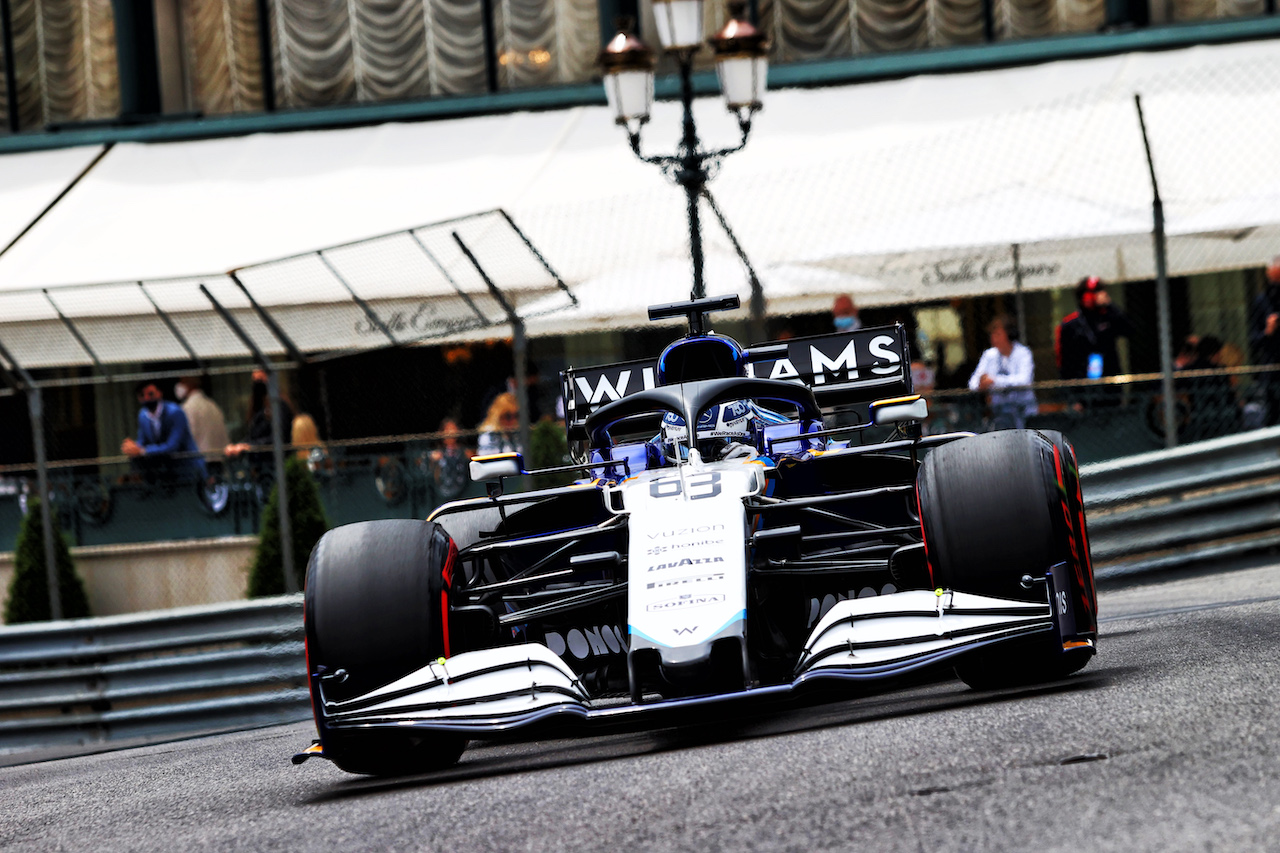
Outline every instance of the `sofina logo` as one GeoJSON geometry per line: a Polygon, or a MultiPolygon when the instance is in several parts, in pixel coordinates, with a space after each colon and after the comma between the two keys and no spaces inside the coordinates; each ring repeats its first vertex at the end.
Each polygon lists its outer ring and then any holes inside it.
{"type": "Polygon", "coordinates": [[[650,612],[662,612],[689,609],[724,602],[727,596],[721,594],[701,595],[686,594],[675,598],[649,604],[646,609],[650,612]]]}

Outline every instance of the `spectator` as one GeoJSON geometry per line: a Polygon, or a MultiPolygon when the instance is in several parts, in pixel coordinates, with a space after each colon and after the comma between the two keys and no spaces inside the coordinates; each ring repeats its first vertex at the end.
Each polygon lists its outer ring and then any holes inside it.
{"type": "MultiPolygon", "coordinates": [[[[1249,338],[1253,361],[1258,365],[1269,365],[1280,364],[1280,256],[1273,258],[1266,271],[1267,284],[1264,290],[1251,302],[1249,318],[1250,329],[1249,338]]],[[[1271,425],[1280,423],[1280,379],[1271,372],[1257,374],[1257,382],[1261,399],[1257,402],[1265,408],[1265,423],[1271,425]]]]}
{"type": "Polygon", "coordinates": [[[229,442],[224,414],[218,405],[203,392],[201,377],[192,376],[179,379],[174,388],[174,395],[181,404],[193,438],[201,454],[221,453],[229,442]]]}
{"type": "MultiPolygon", "coordinates": [[[[1230,377],[1225,375],[1181,377],[1176,380],[1177,398],[1176,409],[1185,407],[1185,412],[1176,411],[1180,422],[1180,437],[1187,441],[1195,441],[1235,432],[1240,426],[1242,413],[1230,377]]],[[[1218,337],[1210,335],[1199,337],[1189,336],[1183,348],[1191,347],[1190,360],[1179,359],[1178,371],[1214,370],[1224,366],[1225,345],[1218,337]]]]}
{"type": "Polygon", "coordinates": [[[832,310],[834,328],[838,332],[846,332],[860,329],[862,325],[859,315],[859,310],[849,294],[843,294],[836,297],[832,310]]]}
{"type": "Polygon", "coordinates": [[[444,500],[453,500],[461,495],[469,483],[469,460],[472,456],[471,452],[463,447],[459,439],[460,430],[455,420],[447,418],[440,423],[439,430],[442,437],[441,447],[431,451],[432,473],[437,494],[444,500]]]}
{"type": "Polygon", "coordinates": [[[1024,429],[1027,417],[1038,412],[1034,391],[1028,387],[1034,380],[1034,358],[1029,348],[1017,341],[1018,334],[1016,324],[1011,317],[999,316],[992,320],[987,327],[991,347],[984,351],[968,383],[970,390],[988,392],[993,429],[1024,429]]]}
{"type": "Polygon", "coordinates": [[[485,419],[479,425],[478,452],[481,456],[509,452],[522,452],[515,433],[518,427],[519,408],[515,395],[508,391],[497,395],[489,406],[485,419]]]}
{"type": "Polygon", "coordinates": [[[1115,342],[1120,336],[1128,337],[1132,331],[1132,326],[1127,316],[1113,304],[1104,282],[1096,277],[1085,277],[1076,285],[1076,298],[1078,310],[1064,317],[1056,331],[1055,348],[1061,379],[1095,379],[1122,373],[1115,342]]]}
{"type": "Polygon", "coordinates": [[[148,480],[186,481],[199,478],[202,482],[208,477],[203,459],[198,456],[185,456],[177,459],[176,454],[198,454],[198,448],[192,436],[186,416],[176,403],[164,401],[162,393],[154,382],[143,382],[134,389],[139,406],[137,438],[124,438],[120,451],[132,459],[134,467],[148,480]]]}
{"type": "Polygon", "coordinates": [[[324,454],[323,445],[319,438],[318,427],[311,415],[304,413],[300,413],[293,418],[291,426],[290,443],[296,450],[296,457],[304,462],[312,459],[312,450],[320,449],[320,457],[323,458],[324,454]]]}
{"type": "MultiPolygon", "coordinates": [[[[246,419],[247,427],[244,442],[228,445],[225,450],[227,457],[237,457],[253,448],[267,446],[272,443],[271,407],[269,406],[268,379],[265,370],[255,370],[252,375],[252,383],[250,404],[246,419]]],[[[280,403],[285,424],[292,425],[294,418],[292,406],[281,394],[280,403]]],[[[264,460],[264,454],[252,454],[249,461],[256,466],[264,460]]]]}
{"type": "Polygon", "coordinates": [[[1190,334],[1186,337],[1174,358],[1174,370],[1198,369],[1192,367],[1200,358],[1200,337],[1194,334],[1190,334]]]}

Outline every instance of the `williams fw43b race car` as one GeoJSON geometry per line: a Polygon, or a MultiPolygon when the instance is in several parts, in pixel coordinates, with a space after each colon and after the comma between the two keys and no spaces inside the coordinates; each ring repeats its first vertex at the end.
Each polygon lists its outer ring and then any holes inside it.
{"type": "Polygon", "coordinates": [[[457,763],[470,738],[531,737],[720,717],[729,705],[801,698],[813,685],[866,684],[927,668],[950,669],[978,689],[1059,679],[1082,668],[1096,651],[1096,598],[1074,450],[1060,433],[1028,430],[922,436],[927,403],[910,392],[909,350],[900,325],[743,348],[731,339],[703,329],[707,312],[737,307],[737,297],[703,299],[650,308],[651,319],[688,315],[691,332],[668,346],[658,359],[565,372],[562,377],[575,464],[551,472],[586,475],[575,484],[520,493],[503,487],[527,472],[518,453],[475,458],[471,476],[488,484],[488,496],[443,504],[428,521],[390,520],[344,525],[325,534],[311,555],[305,586],[305,630],[311,695],[319,739],[294,761],[321,756],[354,773],[397,774],[441,768],[457,763]],[[827,425],[821,409],[836,407],[869,415],[848,426],[827,425]]]}

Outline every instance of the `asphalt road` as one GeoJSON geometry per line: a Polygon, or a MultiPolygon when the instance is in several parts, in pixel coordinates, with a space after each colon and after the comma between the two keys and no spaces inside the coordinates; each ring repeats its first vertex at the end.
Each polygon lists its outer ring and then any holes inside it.
{"type": "Polygon", "coordinates": [[[57,850],[804,850],[1280,850],[1280,567],[1268,565],[1134,580],[1102,590],[1102,652],[1082,674],[1038,689],[979,694],[953,682],[699,729],[472,748],[454,771],[391,782],[347,776],[323,761],[292,767],[287,758],[310,741],[309,726],[287,726],[0,769],[0,850],[57,850]]]}

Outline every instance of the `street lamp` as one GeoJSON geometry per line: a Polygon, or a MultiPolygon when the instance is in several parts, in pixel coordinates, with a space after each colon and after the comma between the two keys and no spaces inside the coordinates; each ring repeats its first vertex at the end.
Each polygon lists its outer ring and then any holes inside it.
{"type": "Polygon", "coordinates": [[[707,39],[714,50],[721,89],[728,109],[737,119],[742,137],[735,147],[706,151],[701,146],[693,116],[692,63],[703,42],[704,0],[653,0],[653,11],[662,48],[676,60],[680,72],[684,130],[674,155],[647,156],[641,152],[641,129],[648,121],[653,99],[653,54],[624,24],[600,54],[607,98],[618,124],[626,127],[632,151],[642,160],[659,166],[667,177],[683,187],[686,193],[693,275],[691,298],[704,298],[703,258],[698,201],[725,156],[739,150],[746,144],[753,114],[761,108],[767,73],[767,38],[745,17],[746,0],[731,0],[728,4],[730,19],[720,31],[707,39]]]}

